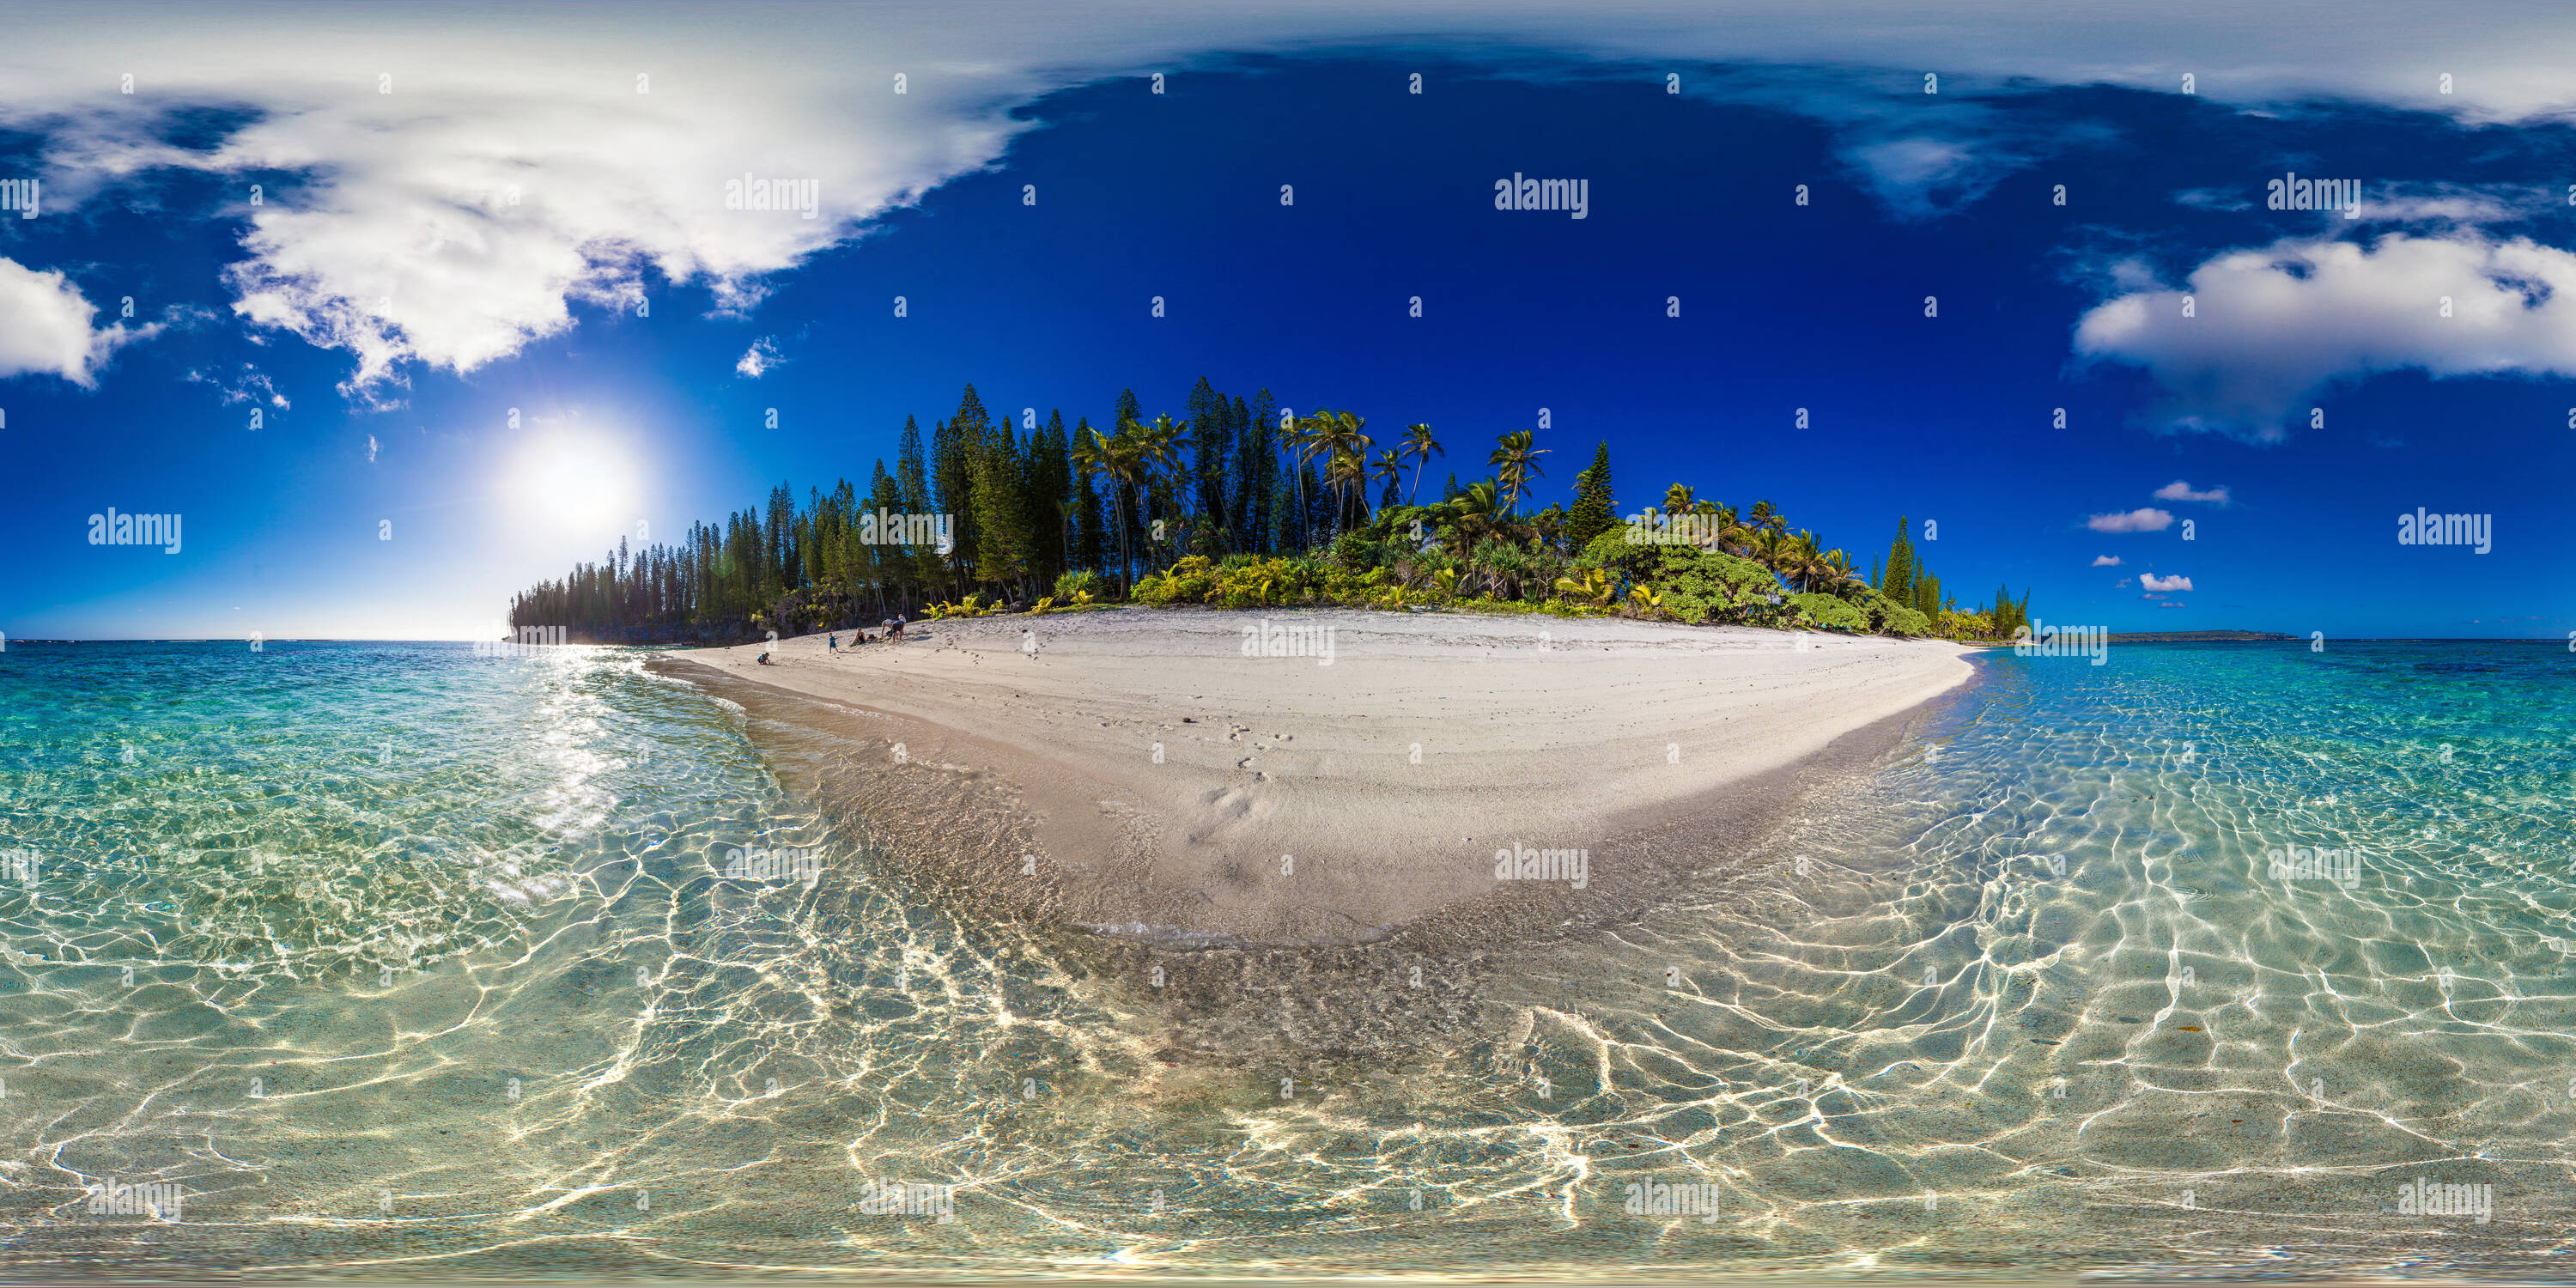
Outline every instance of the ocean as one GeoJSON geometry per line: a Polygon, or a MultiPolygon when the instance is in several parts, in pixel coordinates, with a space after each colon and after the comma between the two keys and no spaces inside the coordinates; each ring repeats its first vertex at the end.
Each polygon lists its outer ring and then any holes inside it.
{"type": "Polygon", "coordinates": [[[2111,645],[2106,663],[1994,653],[1873,772],[1810,795],[1784,826],[1645,917],[1428,967],[1476,1018],[1310,1072],[1276,1056],[1170,1061],[1152,996],[1040,932],[959,924],[820,812],[809,789],[830,741],[646,669],[647,651],[573,647],[485,657],[464,644],[11,643],[0,659],[0,1264],[8,1277],[515,1278],[1494,1276],[1558,1278],[2237,1276],[2565,1277],[2575,1192],[2576,654],[2553,642],[2111,645]]]}

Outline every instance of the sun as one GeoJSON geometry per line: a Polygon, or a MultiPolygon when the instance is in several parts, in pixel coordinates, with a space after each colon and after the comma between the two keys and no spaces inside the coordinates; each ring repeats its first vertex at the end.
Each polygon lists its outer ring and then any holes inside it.
{"type": "Polygon", "coordinates": [[[557,430],[531,440],[515,454],[504,477],[511,508],[522,520],[544,529],[567,534],[613,536],[619,533],[636,508],[636,470],[623,446],[604,435],[557,430]]]}

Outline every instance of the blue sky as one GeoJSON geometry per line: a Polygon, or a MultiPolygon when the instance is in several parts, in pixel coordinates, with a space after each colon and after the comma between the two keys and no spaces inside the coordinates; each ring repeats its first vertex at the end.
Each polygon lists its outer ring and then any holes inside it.
{"type": "Polygon", "coordinates": [[[184,88],[75,86],[0,105],[0,176],[44,179],[41,214],[0,218],[1,533],[21,555],[0,578],[0,628],[13,637],[475,637],[516,590],[639,531],[666,538],[791,483],[863,482],[911,413],[927,428],[972,380],[990,407],[1104,417],[1121,387],[1176,415],[1192,382],[1437,429],[1463,479],[1500,433],[1547,421],[1545,505],[1607,439],[1624,510],[1681,481],[1741,506],[1765,497],[1867,567],[1903,514],[1940,525],[1923,553],[1959,599],[2028,586],[2043,620],[2136,629],[2245,628],[2334,635],[2567,635],[2576,603],[2556,556],[2576,545],[2562,481],[2576,461],[2572,134],[2549,104],[2501,90],[2458,101],[2296,81],[2182,95],[2176,81],[1964,65],[1926,95],[1922,69],[1872,65],[1871,32],[1803,57],[1654,57],[1563,34],[1252,38],[1215,20],[1152,51],[965,82],[952,40],[898,99],[861,69],[873,118],[835,139],[834,88],[746,103],[677,67],[637,97],[624,70],[510,88],[444,78],[436,56],[470,57],[472,28],[393,71],[388,94],[354,61],[292,93],[212,56],[184,88]],[[743,173],[818,178],[821,216],[721,210],[721,179],[743,173]],[[2396,515],[2418,508],[2494,515],[2493,552],[2396,544],[2396,515]],[[1588,180],[1589,216],[1494,210],[1493,181],[1514,173],[1588,180]],[[2265,209],[2265,182],[2290,173],[2360,180],[2361,216],[2265,209]],[[182,513],[182,551],[87,544],[90,514],[182,513]]]}

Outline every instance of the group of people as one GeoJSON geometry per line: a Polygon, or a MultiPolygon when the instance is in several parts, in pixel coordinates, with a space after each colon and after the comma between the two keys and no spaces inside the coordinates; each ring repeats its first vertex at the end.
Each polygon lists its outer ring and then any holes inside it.
{"type": "MultiPolygon", "coordinates": [[[[883,620],[883,634],[872,638],[863,629],[855,632],[854,645],[876,642],[893,642],[902,640],[906,619],[899,615],[883,620]]],[[[831,653],[838,654],[838,634],[836,630],[827,636],[827,648],[831,653]]],[[[765,650],[756,658],[759,665],[777,665],[765,650]]]]}

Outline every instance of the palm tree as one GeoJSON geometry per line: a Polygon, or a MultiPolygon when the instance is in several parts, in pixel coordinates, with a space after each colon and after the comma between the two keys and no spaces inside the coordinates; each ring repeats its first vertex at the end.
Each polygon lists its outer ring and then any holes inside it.
{"type": "MultiPolygon", "coordinates": [[[[1319,418],[1323,423],[1318,437],[1329,457],[1347,454],[1362,465],[1360,469],[1343,471],[1344,482],[1365,483],[1365,462],[1374,441],[1362,432],[1366,419],[1343,410],[1319,412],[1319,418]]],[[[1336,513],[1336,531],[1349,519],[1351,489],[1338,489],[1340,500],[1336,513]]],[[[1328,480],[1333,472],[1328,468],[1328,480]]]]}
{"type": "Polygon", "coordinates": [[[1337,531],[1350,506],[1352,494],[1360,494],[1364,497],[1365,486],[1369,473],[1368,463],[1356,453],[1337,451],[1328,459],[1325,471],[1326,481],[1333,486],[1338,503],[1337,516],[1337,531]]]}
{"type": "Polygon", "coordinates": [[[1748,516],[1748,522],[1751,527],[1786,533],[1786,520],[1768,499],[1755,502],[1748,516]]]}
{"type": "Polygon", "coordinates": [[[1827,572],[1818,543],[1810,531],[1803,530],[1789,540],[1783,556],[1787,566],[1783,569],[1792,584],[1802,591],[1812,591],[1827,572]]]}
{"type": "Polygon", "coordinates": [[[1543,474],[1534,458],[1553,449],[1532,449],[1533,431],[1521,430],[1498,436],[1498,447],[1490,454],[1488,463],[1497,467],[1503,488],[1506,513],[1516,506],[1517,500],[1526,493],[1529,478],[1543,474]]]}
{"type": "Polygon", "coordinates": [[[1749,543],[1751,557],[1777,572],[1785,566],[1792,542],[1784,534],[1769,528],[1755,528],[1749,543]]]}
{"type": "Polygon", "coordinates": [[[1434,437],[1432,429],[1427,423],[1418,423],[1408,427],[1400,449],[1413,459],[1415,475],[1408,503],[1418,504],[1420,473],[1429,455],[1446,453],[1434,437]]]}
{"type": "Polygon", "coordinates": [[[1846,552],[1840,549],[1835,549],[1826,553],[1820,562],[1824,572],[1822,584],[1826,590],[1835,591],[1847,586],[1857,587],[1863,584],[1846,552]]]}
{"type": "Polygon", "coordinates": [[[1457,535],[1459,548],[1448,552],[1463,559],[1473,550],[1477,540],[1494,529],[1499,495],[1493,480],[1480,480],[1462,490],[1459,496],[1441,505],[1450,512],[1450,525],[1457,535]]]}
{"type": "Polygon", "coordinates": [[[1180,453],[1189,446],[1187,422],[1175,422],[1168,414],[1161,414],[1149,425],[1135,426],[1137,437],[1136,448],[1140,480],[1148,484],[1158,483],[1176,495],[1183,471],[1180,453]]]}
{"type": "Polygon", "coordinates": [[[1295,457],[1297,463],[1295,471],[1298,482],[1298,517],[1299,543],[1302,549],[1312,535],[1307,529],[1307,510],[1305,493],[1306,467],[1322,449],[1322,432],[1326,422],[1323,413],[1294,419],[1282,434],[1282,446],[1295,457]]]}
{"type": "Polygon", "coordinates": [[[1389,482],[1401,475],[1401,456],[1399,451],[1380,451],[1377,456],[1370,472],[1369,482],[1389,482]]]}
{"type": "Polygon", "coordinates": [[[1664,508],[1667,513],[1678,514],[1691,512],[1694,508],[1694,489],[1684,484],[1676,483],[1669,486],[1665,495],[1664,508]]]}
{"type": "Polygon", "coordinates": [[[1072,453],[1075,464],[1087,474],[1110,485],[1116,509],[1121,562],[1122,580],[1132,581],[1132,554],[1129,548],[1127,501],[1129,489],[1142,477],[1143,469],[1135,431],[1140,428],[1130,419],[1112,438],[1096,428],[1090,430],[1087,438],[1077,437],[1072,453]]]}

